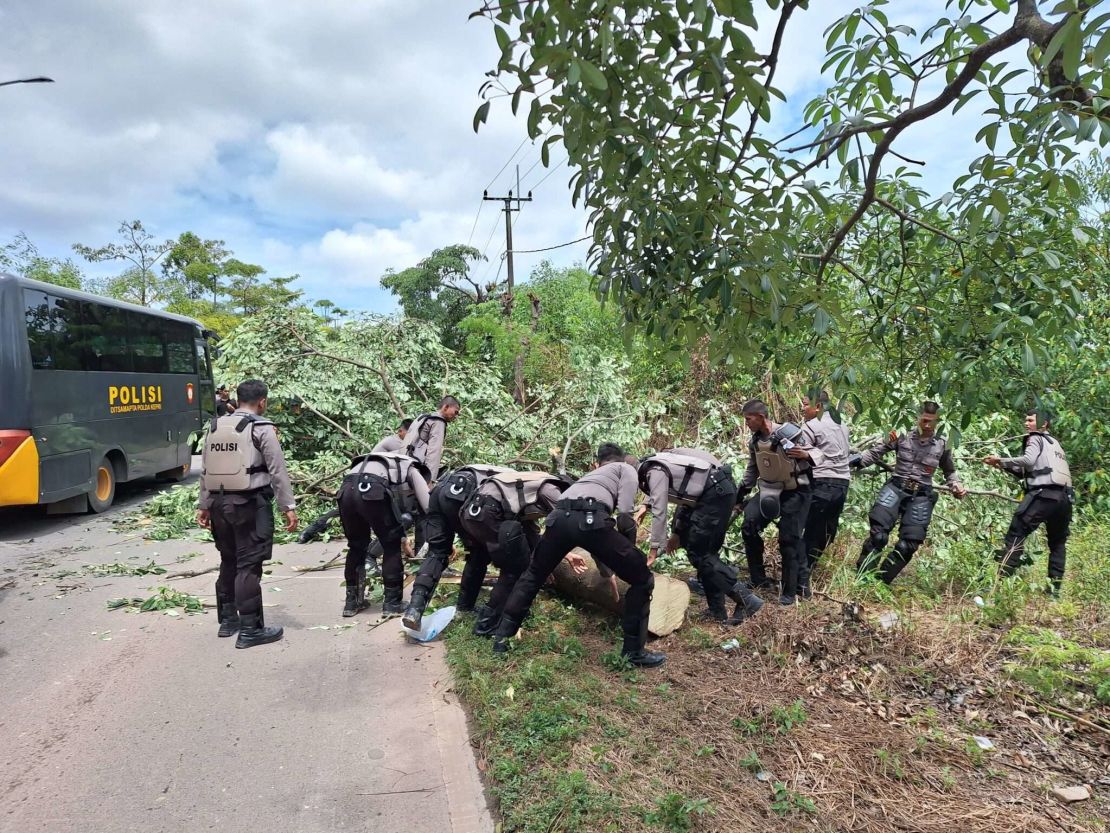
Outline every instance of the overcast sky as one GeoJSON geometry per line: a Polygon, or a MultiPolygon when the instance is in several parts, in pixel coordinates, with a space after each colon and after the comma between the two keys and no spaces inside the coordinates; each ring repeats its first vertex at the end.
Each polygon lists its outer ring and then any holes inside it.
{"type": "MultiPolygon", "coordinates": [[[[499,267],[505,232],[494,203],[479,208],[484,187],[499,195],[514,185],[515,163],[496,175],[525,137],[524,123],[498,105],[478,135],[470,128],[480,85],[499,54],[487,22],[466,19],[477,3],[464,0],[174,0],[8,0],[0,8],[0,81],[38,75],[54,77],[56,84],[0,87],[3,121],[0,139],[0,245],[22,230],[49,256],[72,256],[71,243],[102,244],[114,239],[119,222],[138,218],[160,238],[188,231],[224,240],[240,259],[262,265],[273,275],[301,274],[300,286],[311,299],[328,298],[349,309],[390,310],[394,301],[377,283],[386,268],[404,269],[437,247],[467,241],[486,252],[490,277],[499,267]]],[[[514,227],[516,249],[542,248],[583,236],[585,214],[570,208],[566,165],[551,173],[538,164],[539,147],[526,142],[518,155],[524,189],[535,193],[514,227]]],[[[858,4],[844,0],[822,0],[798,20],[787,41],[777,86],[805,98],[819,91],[824,27],[858,4]]],[[[915,127],[898,149],[929,159],[929,178],[942,188],[977,153],[969,137],[944,117],[915,127]]],[[[940,0],[898,0],[898,12],[917,24],[919,9],[942,10],[940,0]]],[[[560,266],[585,259],[586,243],[547,253],[560,266]]],[[[517,255],[517,274],[524,277],[543,255],[517,255]]],[[[88,272],[103,275],[105,266],[89,265],[88,272]]]]}

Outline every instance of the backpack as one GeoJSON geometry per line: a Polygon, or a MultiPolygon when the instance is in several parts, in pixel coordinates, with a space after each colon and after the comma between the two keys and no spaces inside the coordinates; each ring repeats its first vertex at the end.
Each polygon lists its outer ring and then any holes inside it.
{"type": "Polygon", "coordinates": [[[699,496],[690,496],[686,491],[690,481],[696,472],[705,472],[707,484],[709,476],[717,467],[707,461],[666,451],[645,457],[641,462],[638,472],[640,487],[646,494],[648,490],[647,476],[651,469],[658,469],[667,476],[669,497],[679,502],[694,503],[699,496]],[[671,465],[686,469],[684,475],[680,483],[676,487],[671,470],[671,465]]]}
{"type": "Polygon", "coordinates": [[[532,519],[545,515],[546,511],[540,509],[537,503],[539,493],[546,484],[555,485],[561,493],[571,485],[566,480],[545,472],[506,472],[490,478],[485,482],[489,487],[495,489],[505,518],[532,519]]]}
{"type": "Polygon", "coordinates": [[[498,474],[515,472],[505,467],[478,464],[460,468],[453,471],[436,485],[436,492],[449,501],[462,505],[469,501],[483,483],[498,474]]]}
{"type": "Polygon", "coordinates": [[[268,471],[264,461],[256,462],[261,459],[261,444],[255,436],[253,430],[256,425],[274,425],[269,421],[253,415],[228,415],[212,418],[204,443],[202,455],[203,463],[202,483],[209,492],[242,492],[250,490],[251,475],[268,471]]]}

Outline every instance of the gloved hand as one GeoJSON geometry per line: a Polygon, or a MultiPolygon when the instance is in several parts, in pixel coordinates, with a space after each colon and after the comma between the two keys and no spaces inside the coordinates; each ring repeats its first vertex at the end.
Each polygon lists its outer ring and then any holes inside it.
{"type": "Polygon", "coordinates": [[[862,453],[856,453],[849,457],[848,464],[849,468],[857,469],[862,467],[862,453]]]}

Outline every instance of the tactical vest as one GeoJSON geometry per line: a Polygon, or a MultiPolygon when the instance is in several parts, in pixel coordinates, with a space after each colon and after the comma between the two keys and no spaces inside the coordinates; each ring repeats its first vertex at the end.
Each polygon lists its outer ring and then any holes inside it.
{"type": "Polygon", "coordinates": [[[705,475],[702,480],[703,488],[713,470],[719,468],[706,460],[665,451],[647,457],[642,460],[638,471],[640,488],[645,494],[649,494],[648,475],[652,469],[661,470],[667,477],[669,498],[678,504],[694,505],[702,495],[693,495],[688,492],[690,482],[695,474],[700,472],[705,475]],[[681,480],[676,486],[671,466],[684,470],[681,480]]]}
{"type": "Polygon", "coordinates": [[[443,423],[446,429],[447,422],[443,417],[437,414],[423,414],[418,416],[410,426],[406,434],[407,443],[405,449],[408,456],[413,456],[414,452],[421,443],[426,447],[429,443],[434,425],[437,421],[443,423]]]}
{"type": "Polygon", "coordinates": [[[505,519],[514,517],[520,520],[534,520],[547,514],[547,510],[538,505],[538,496],[543,487],[549,484],[556,486],[561,493],[570,486],[565,481],[549,473],[538,472],[505,472],[489,478],[483,485],[487,491],[493,490],[501,504],[505,519]]]}
{"type": "Polygon", "coordinates": [[[428,470],[422,463],[405,454],[393,452],[372,452],[354,459],[352,469],[348,472],[348,476],[355,476],[364,482],[374,477],[382,477],[391,486],[397,486],[404,490],[409,488],[408,478],[411,469],[415,467],[426,480],[428,476],[428,470]],[[381,465],[385,470],[384,476],[366,470],[371,462],[381,465]]]}
{"type": "Polygon", "coordinates": [[[469,500],[483,483],[495,476],[501,474],[517,474],[511,469],[499,466],[476,464],[454,470],[439,482],[436,487],[436,493],[455,503],[463,504],[469,500]]]}
{"type": "Polygon", "coordinates": [[[1026,474],[1025,481],[1027,489],[1049,486],[1058,486],[1069,488],[1073,485],[1069,465],[1060,443],[1054,438],[1041,432],[1032,432],[1024,439],[1023,450],[1033,436],[1039,436],[1042,440],[1040,451],[1032,467],[1026,474]]]}
{"type": "MultiPolygon", "coordinates": [[[[797,460],[786,455],[777,435],[782,426],[769,436],[758,438],[754,436],[749,448],[757,467],[759,480],[764,481],[769,484],[779,484],[783,490],[793,490],[799,487],[799,475],[805,475],[813,465],[806,460],[797,460]]],[[[796,426],[789,426],[794,430],[798,430],[796,426]]]]}
{"type": "MultiPolygon", "coordinates": [[[[202,481],[208,492],[244,492],[252,489],[251,482],[253,475],[268,472],[258,441],[253,434],[254,426],[274,424],[255,415],[222,415],[212,419],[204,443],[202,455],[203,468],[202,481]]],[[[260,488],[269,484],[268,476],[260,483],[256,480],[254,488],[260,488]]]]}

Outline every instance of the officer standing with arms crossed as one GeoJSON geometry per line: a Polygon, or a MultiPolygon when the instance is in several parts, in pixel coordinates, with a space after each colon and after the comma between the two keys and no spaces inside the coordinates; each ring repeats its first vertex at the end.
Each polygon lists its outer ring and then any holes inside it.
{"type": "Polygon", "coordinates": [[[484,548],[489,558],[499,570],[499,575],[486,604],[479,609],[472,633],[481,636],[493,636],[510,592],[529,565],[532,553],[540,538],[538,520],[552,513],[569,483],[556,475],[540,471],[517,472],[509,471],[490,477],[480,486],[460,514],[461,527],[471,539],[484,548]]]}
{"type": "Polygon", "coordinates": [[[739,489],[739,497],[743,499],[754,486],[760,487],[758,494],[746,503],[741,531],[753,587],[774,587],[765,573],[763,532],[772,521],[779,518],[779,546],[782,564],[780,605],[794,605],[799,592],[802,569],[806,556],[803,536],[811,498],[811,471],[815,463],[824,461],[824,454],[813,445],[814,439],[811,429],[787,423],[780,425],[771,421],[766,403],[754,398],[743,405],[742,410],[746,425],[752,433],[747,468],[739,489]]]}
{"type": "Polygon", "coordinates": [[[284,634],[281,627],[265,627],[261,588],[262,564],[272,557],[274,522],[272,504],[276,496],[279,509],[285,514],[287,532],[295,531],[298,521],[290,479],[273,422],[263,419],[267,404],[268,387],[260,380],[246,380],[237,387],[238,408],[232,413],[213,419],[203,445],[203,467],[196,520],[202,527],[211,529],[221,560],[216,586],[219,637],[228,637],[238,632],[236,648],[247,648],[280,640],[284,634]]]}
{"type": "Polygon", "coordinates": [[[836,537],[850,482],[849,460],[851,453],[850,436],[847,428],[829,410],[829,397],[826,391],[817,391],[803,398],[803,410],[806,421],[805,426],[813,436],[813,446],[822,454],[814,460],[812,496],[803,536],[806,556],[801,566],[799,578],[800,592],[805,599],[811,597],[810,578],[813,567],[836,537]]]}
{"type": "Polygon", "coordinates": [[[631,664],[642,667],[654,667],[663,664],[666,655],[646,650],[648,618],[654,582],[649,561],[635,545],[636,524],[632,516],[638,484],[638,471],[626,462],[623,450],[615,444],[605,443],[598,448],[596,467],[567,489],[546,521],[544,533],[533,555],[532,562],[511,592],[496,631],[493,651],[502,654],[509,650],[509,640],[518,630],[540,588],[559,562],[575,547],[583,548],[630,585],[625,597],[622,617],[623,639],[622,654],[631,664]],[[615,523],[612,517],[614,511],[618,513],[615,523]]]}
{"type": "Polygon", "coordinates": [[[404,534],[403,520],[405,500],[410,497],[422,513],[428,510],[428,488],[425,468],[410,456],[393,452],[372,452],[356,460],[344,478],[337,497],[342,525],[348,542],[345,570],[346,597],[342,615],[349,618],[369,606],[366,600],[366,558],[372,535],[377,536],[383,548],[382,575],[384,589],[383,614],[387,616],[403,614],[403,566],[401,554],[401,541],[404,534]]]}
{"type": "Polygon", "coordinates": [[[917,426],[908,433],[902,434],[892,431],[887,440],[866,451],[853,465],[861,468],[880,461],[890,451],[897,452],[893,475],[881,489],[869,514],[870,534],[863,546],[857,567],[860,572],[877,568],[879,578],[888,585],[892,583],[927,537],[928,528],[934,508],[939,496],[932,484],[934,474],[938,468],[944,473],[947,484],[956,498],[962,499],[967,493],[959,481],[951,452],[944,438],[936,434],[940,406],[936,402],[926,401],[921,405],[917,426]],[[885,561],[882,554],[895,523],[899,523],[899,540],[885,561]]]}
{"type": "Polygon", "coordinates": [[[759,611],[763,603],[744,583],[738,581],[736,568],[722,561],[720,554],[736,502],[736,487],[729,469],[714,456],[700,449],[673,448],[645,458],[639,464],[639,486],[647,497],[644,505],[652,515],[649,554],[650,561],[654,561],[662,547],[670,554],[682,545],[704,588],[708,607],[707,616],[716,621],[737,624],[759,611]],[[667,509],[670,501],[678,503],[671,536],[666,535],[667,509]],[[737,603],[730,621],[725,606],[726,596],[737,603]]]}
{"type": "Polygon", "coordinates": [[[1043,523],[1046,528],[1049,549],[1048,572],[1053,594],[1058,596],[1065,571],[1066,557],[1066,542],[1069,535],[1074,493],[1067,458],[1058,440],[1049,434],[1050,421],[1036,410],[1029,410],[1025,417],[1025,435],[1022,456],[1005,458],[993,454],[984,458],[982,462],[1024,479],[1025,496],[1012,518],[1001,549],[995,554],[1004,575],[1012,575],[1025,561],[1024,545],[1026,538],[1043,523]]]}

